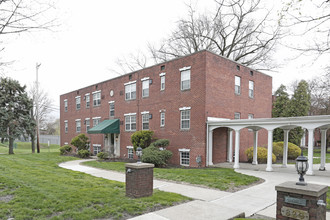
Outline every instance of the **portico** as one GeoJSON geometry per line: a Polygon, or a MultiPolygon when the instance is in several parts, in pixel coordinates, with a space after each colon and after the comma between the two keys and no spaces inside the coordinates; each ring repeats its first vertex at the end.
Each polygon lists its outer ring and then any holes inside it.
{"type": "Polygon", "coordinates": [[[213,130],[219,128],[224,127],[228,128],[228,132],[227,161],[232,163],[233,157],[232,135],[235,131],[235,155],[233,168],[239,168],[240,134],[241,129],[246,128],[253,130],[253,160],[252,164],[257,164],[257,149],[258,131],[262,129],[266,129],[268,134],[267,155],[267,164],[266,171],[273,171],[272,164],[273,138],[273,131],[277,128],[283,129],[284,135],[283,163],[283,167],[287,167],[288,147],[288,135],[291,129],[298,127],[305,128],[308,132],[308,158],[309,168],[307,172],[308,175],[313,175],[313,160],[314,138],[314,130],[318,128],[321,132],[321,159],[320,170],[325,170],[326,154],[326,135],[327,131],[330,127],[330,115],[323,115],[319,116],[310,116],[298,117],[276,118],[254,119],[240,119],[232,120],[221,118],[207,117],[207,143],[206,166],[213,165],[213,130]]]}

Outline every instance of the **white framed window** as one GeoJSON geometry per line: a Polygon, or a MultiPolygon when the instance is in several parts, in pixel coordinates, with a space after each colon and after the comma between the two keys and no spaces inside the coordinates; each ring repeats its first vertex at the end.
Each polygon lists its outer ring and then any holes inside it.
{"type": "Polygon", "coordinates": [[[190,107],[184,107],[179,109],[180,111],[180,117],[181,121],[180,126],[181,130],[186,130],[190,129],[190,107]]]}
{"type": "Polygon", "coordinates": [[[148,78],[142,81],[142,97],[149,97],[149,83],[150,85],[149,80],[149,78],[148,78]]]}
{"type": "Polygon", "coordinates": [[[241,94],[241,77],[237,76],[235,76],[235,94],[239,94],[237,95],[241,94]]]}
{"type": "Polygon", "coordinates": [[[180,155],[180,165],[185,166],[189,166],[190,162],[190,149],[179,149],[180,155]]]}
{"type": "Polygon", "coordinates": [[[240,119],[241,117],[239,112],[235,112],[234,115],[234,119],[240,119]]]}
{"type": "Polygon", "coordinates": [[[124,115],[125,117],[125,131],[136,131],[136,114],[134,113],[132,114],[128,114],[124,115]]]}
{"type": "Polygon", "coordinates": [[[85,119],[86,131],[87,133],[90,128],[90,120],[91,119],[87,118],[85,119]]]}
{"type": "Polygon", "coordinates": [[[187,67],[180,69],[181,73],[181,90],[186,90],[190,89],[190,77],[191,73],[190,71],[190,67],[187,67]]]}
{"type": "Polygon", "coordinates": [[[165,112],[161,112],[160,115],[160,127],[164,127],[165,125],[165,112]]]}
{"type": "Polygon", "coordinates": [[[100,151],[101,153],[101,145],[99,144],[93,144],[93,155],[97,155],[100,151]]]}
{"type": "Polygon", "coordinates": [[[249,81],[249,96],[250,98],[254,98],[254,82],[253,81],[249,81]]]}
{"type": "Polygon", "coordinates": [[[162,74],[164,75],[160,74],[160,79],[161,85],[160,90],[162,90],[160,91],[165,90],[165,73],[162,74]]]}
{"type": "Polygon", "coordinates": [[[86,94],[85,96],[86,104],[86,108],[89,108],[90,106],[90,94],[86,94]]]}
{"type": "Polygon", "coordinates": [[[109,104],[109,116],[112,117],[115,115],[115,102],[114,101],[110,101],[109,104]]]}
{"type": "Polygon", "coordinates": [[[64,121],[64,127],[65,133],[68,133],[68,121],[66,121],[68,120],[64,121]]]}
{"type": "Polygon", "coordinates": [[[135,82],[133,83],[132,83],[125,85],[125,100],[132,100],[136,99],[136,82],[135,82]]]}
{"type": "Polygon", "coordinates": [[[253,119],[254,118],[254,114],[248,114],[248,119],[253,119]]]}
{"type": "Polygon", "coordinates": [[[68,101],[66,98],[64,101],[64,111],[67,112],[68,110],[68,101]]]}
{"type": "Polygon", "coordinates": [[[79,119],[77,119],[75,120],[76,124],[76,132],[79,133],[81,132],[81,120],[79,119]]]}
{"type": "Polygon", "coordinates": [[[93,120],[93,127],[97,126],[100,122],[101,118],[102,117],[94,117],[93,120]]]}
{"type": "Polygon", "coordinates": [[[149,112],[143,112],[141,113],[142,115],[142,130],[149,130],[149,112]]]}
{"type": "Polygon", "coordinates": [[[95,91],[97,92],[93,92],[93,106],[100,106],[101,102],[101,91],[95,91]]]}
{"type": "Polygon", "coordinates": [[[133,146],[127,146],[127,156],[129,159],[133,159],[134,155],[133,146]]]}
{"type": "Polygon", "coordinates": [[[79,96],[75,97],[76,101],[76,110],[79,110],[81,107],[81,98],[82,97],[79,96]]]}

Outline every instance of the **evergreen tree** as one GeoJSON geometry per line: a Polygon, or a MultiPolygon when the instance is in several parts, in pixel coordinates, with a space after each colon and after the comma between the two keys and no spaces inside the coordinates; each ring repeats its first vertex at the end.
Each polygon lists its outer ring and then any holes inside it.
{"type": "MultiPolygon", "coordinates": [[[[288,117],[288,107],[290,102],[289,95],[286,91],[286,87],[284,85],[280,85],[280,86],[276,91],[274,95],[275,97],[275,101],[273,105],[272,113],[272,117],[274,118],[279,117],[288,117]]],[[[281,129],[275,129],[273,135],[273,140],[276,141],[283,141],[283,130],[281,129]]]]}
{"type": "Polygon", "coordinates": [[[9,154],[13,154],[13,144],[15,139],[21,135],[29,134],[34,131],[35,123],[31,117],[30,113],[32,108],[32,102],[29,98],[25,90],[26,86],[21,86],[18,81],[8,78],[0,78],[0,137],[9,139],[9,154]]]}

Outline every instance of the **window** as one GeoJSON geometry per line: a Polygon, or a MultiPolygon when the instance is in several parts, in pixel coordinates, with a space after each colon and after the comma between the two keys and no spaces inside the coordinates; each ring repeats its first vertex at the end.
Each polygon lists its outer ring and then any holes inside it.
{"type": "Polygon", "coordinates": [[[113,117],[115,114],[115,105],[114,101],[110,101],[112,102],[109,102],[109,113],[110,117],[113,117]]]}
{"type": "Polygon", "coordinates": [[[76,119],[76,132],[79,133],[81,132],[81,120],[80,119],[76,119]]]}
{"type": "Polygon", "coordinates": [[[93,120],[93,127],[97,126],[100,122],[101,117],[94,117],[93,120]]]}
{"type": "Polygon", "coordinates": [[[188,149],[179,149],[180,153],[180,165],[185,166],[189,166],[190,160],[190,150],[188,149]]]}
{"type": "Polygon", "coordinates": [[[136,114],[129,114],[125,115],[125,131],[135,131],[136,129],[136,114]]]}
{"type": "Polygon", "coordinates": [[[161,86],[160,90],[165,90],[165,74],[162,75],[161,73],[160,76],[161,86]]]}
{"type": "Polygon", "coordinates": [[[125,100],[132,100],[136,99],[136,83],[130,83],[132,84],[125,85],[125,100]]]}
{"type": "Polygon", "coordinates": [[[184,130],[189,129],[190,129],[190,107],[183,107],[185,108],[180,108],[181,114],[181,126],[180,128],[184,130]]]}
{"type": "Polygon", "coordinates": [[[133,159],[134,154],[133,150],[133,146],[127,146],[128,154],[127,154],[129,159],[133,159]]]}
{"type": "Polygon", "coordinates": [[[142,97],[149,97],[149,80],[145,80],[143,81],[142,82],[142,97]]]}
{"type": "Polygon", "coordinates": [[[162,65],[161,68],[161,70],[165,70],[165,65],[162,65]]]}
{"type": "Polygon", "coordinates": [[[101,102],[101,91],[95,91],[97,92],[93,92],[93,106],[100,106],[101,102]]]}
{"type": "Polygon", "coordinates": [[[254,117],[254,115],[252,114],[248,114],[248,119],[253,119],[254,117]]]}
{"type": "Polygon", "coordinates": [[[90,119],[88,118],[85,119],[86,129],[86,133],[90,128],[90,119]]]}
{"type": "Polygon", "coordinates": [[[86,108],[89,108],[90,106],[90,94],[86,94],[85,96],[86,102],[86,108]]]}
{"type": "Polygon", "coordinates": [[[160,115],[160,127],[164,127],[165,125],[165,112],[161,112],[160,115]]]}
{"type": "Polygon", "coordinates": [[[254,82],[253,81],[249,81],[249,97],[252,98],[254,97],[254,82]]]}
{"type": "Polygon", "coordinates": [[[79,110],[81,106],[81,98],[82,97],[78,96],[74,99],[76,99],[76,110],[79,110]]]}
{"type": "Polygon", "coordinates": [[[241,94],[241,77],[237,76],[235,76],[235,94],[239,94],[237,95],[241,94]]]}
{"type": "Polygon", "coordinates": [[[99,144],[93,144],[93,155],[97,155],[100,151],[101,153],[101,145],[99,144]]]}
{"type": "Polygon", "coordinates": [[[235,112],[234,115],[234,119],[240,119],[240,113],[239,112],[235,112]]]}
{"type": "Polygon", "coordinates": [[[141,113],[142,115],[142,130],[149,130],[149,112],[145,112],[141,113]]]}
{"type": "Polygon", "coordinates": [[[64,101],[64,111],[67,112],[68,110],[68,102],[66,98],[64,101]]]}
{"type": "Polygon", "coordinates": [[[65,133],[68,133],[68,121],[64,121],[64,125],[65,133]]]}
{"type": "Polygon", "coordinates": [[[186,90],[190,89],[190,66],[189,69],[185,68],[181,69],[181,90],[186,90]]]}

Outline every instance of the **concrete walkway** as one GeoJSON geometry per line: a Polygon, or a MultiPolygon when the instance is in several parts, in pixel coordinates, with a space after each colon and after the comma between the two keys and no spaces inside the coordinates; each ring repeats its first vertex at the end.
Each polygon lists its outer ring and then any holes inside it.
{"type": "MultiPolygon", "coordinates": [[[[180,219],[229,219],[244,213],[246,217],[254,214],[258,214],[273,218],[275,219],[276,213],[276,195],[275,186],[286,181],[298,181],[298,176],[295,171],[294,165],[290,165],[286,168],[283,168],[279,165],[273,165],[274,172],[265,172],[264,165],[240,164],[241,168],[235,171],[249,175],[256,176],[265,180],[265,182],[261,184],[233,193],[223,191],[164,181],[154,180],[154,188],[164,191],[177,193],[196,199],[193,201],[143,215],[133,218],[135,220],[164,220],[169,219],[173,220],[180,219]]],[[[60,167],[86,173],[94,176],[116,181],[125,182],[125,174],[81,165],[80,163],[91,160],[76,160],[63,163],[59,165],[60,167]]],[[[314,176],[306,176],[305,179],[308,182],[330,186],[330,171],[316,171],[314,176]]],[[[225,163],[216,166],[223,167],[232,167],[233,164],[225,163]]],[[[330,214],[328,211],[326,219],[330,219],[330,214]]],[[[330,167],[328,163],[326,167],[330,167]]]]}

